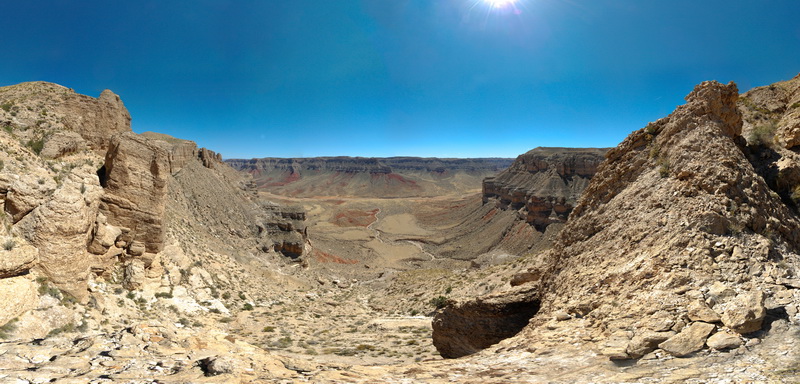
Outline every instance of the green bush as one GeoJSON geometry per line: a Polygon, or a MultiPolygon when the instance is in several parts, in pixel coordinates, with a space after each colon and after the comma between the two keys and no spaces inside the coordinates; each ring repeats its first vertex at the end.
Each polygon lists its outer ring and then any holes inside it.
{"type": "Polygon", "coordinates": [[[254,309],[253,305],[249,303],[245,303],[242,309],[246,311],[252,311],[254,309]]]}
{"type": "Polygon", "coordinates": [[[35,154],[39,155],[41,151],[43,148],[44,143],[44,139],[39,139],[35,140],[31,139],[26,144],[35,154]]]}
{"type": "Polygon", "coordinates": [[[0,104],[0,109],[1,107],[4,111],[9,112],[12,107],[13,107],[13,103],[5,103],[1,105],[0,104]]]}
{"type": "Polygon", "coordinates": [[[430,304],[437,309],[440,309],[446,306],[448,301],[447,297],[443,296],[439,296],[430,300],[430,304]]]}

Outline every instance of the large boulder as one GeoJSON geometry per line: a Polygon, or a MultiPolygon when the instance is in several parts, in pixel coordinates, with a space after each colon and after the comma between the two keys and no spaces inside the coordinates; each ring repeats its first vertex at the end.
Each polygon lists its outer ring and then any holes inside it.
{"type": "Polygon", "coordinates": [[[708,335],[714,330],[715,325],[701,322],[695,322],[682,330],[676,335],[659,344],[659,347],[674,356],[679,357],[683,357],[700,350],[704,347],[708,335]]]}
{"type": "Polygon", "coordinates": [[[8,238],[1,246],[0,251],[0,278],[4,278],[16,276],[23,274],[35,266],[38,261],[38,250],[30,245],[24,244],[17,244],[17,241],[8,238]],[[11,249],[7,250],[5,248],[9,245],[11,249]]]}
{"type": "Polygon", "coordinates": [[[25,237],[28,242],[38,248],[40,261],[38,266],[53,282],[59,288],[82,300],[87,297],[87,282],[92,258],[86,250],[96,218],[102,192],[96,174],[88,167],[81,167],[74,170],[66,177],[47,202],[39,206],[15,225],[13,230],[19,235],[25,237]]]}
{"type": "Polygon", "coordinates": [[[11,278],[0,279],[0,326],[4,325],[27,311],[32,309],[37,305],[38,297],[36,286],[27,276],[19,276],[11,278]]]}
{"type": "Polygon", "coordinates": [[[766,315],[766,309],[764,305],[765,296],[763,292],[759,290],[756,290],[738,295],[734,298],[724,303],[717,306],[722,312],[721,319],[722,323],[734,331],[741,334],[745,334],[757,331],[761,328],[764,319],[766,315]]]}
{"type": "Polygon", "coordinates": [[[444,358],[457,358],[474,353],[515,335],[524,328],[539,309],[538,287],[532,284],[516,287],[511,291],[493,294],[474,299],[449,303],[435,315],[432,323],[433,331],[433,344],[444,358]]]}

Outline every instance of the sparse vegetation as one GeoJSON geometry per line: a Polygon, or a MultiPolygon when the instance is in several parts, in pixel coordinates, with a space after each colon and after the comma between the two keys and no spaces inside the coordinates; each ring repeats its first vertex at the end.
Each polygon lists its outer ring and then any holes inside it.
{"type": "Polygon", "coordinates": [[[15,331],[17,329],[16,322],[19,320],[16,318],[11,320],[2,326],[0,326],[0,339],[1,339],[5,340],[9,338],[11,333],[15,331]]]}
{"type": "Polygon", "coordinates": [[[52,337],[58,335],[62,333],[71,333],[76,331],[76,327],[73,321],[61,327],[53,329],[48,333],[47,338],[52,337]]]}
{"type": "Polygon", "coordinates": [[[273,332],[275,331],[275,327],[271,326],[266,326],[261,330],[264,332],[273,332]]]}
{"type": "Polygon", "coordinates": [[[8,102],[0,105],[0,109],[1,107],[5,112],[9,112],[13,106],[13,103],[8,102]]]}
{"type": "Polygon", "coordinates": [[[443,296],[439,296],[430,300],[430,304],[436,309],[440,309],[446,306],[448,299],[447,297],[443,296]]]}
{"type": "Polygon", "coordinates": [[[13,250],[16,245],[16,244],[12,239],[8,239],[4,242],[3,247],[3,249],[7,251],[9,251],[13,250]]]}
{"type": "Polygon", "coordinates": [[[247,311],[252,311],[254,309],[253,305],[249,303],[245,303],[243,306],[242,310],[247,311]]]}
{"type": "Polygon", "coordinates": [[[752,130],[747,138],[748,144],[752,146],[764,146],[771,147],[774,143],[775,130],[777,129],[775,121],[770,122],[757,126],[752,130]]]}
{"type": "Polygon", "coordinates": [[[30,148],[35,154],[39,155],[44,145],[44,138],[40,138],[35,140],[34,139],[30,139],[26,144],[26,146],[30,148]]]}
{"type": "Polygon", "coordinates": [[[668,160],[662,158],[658,163],[658,171],[661,178],[665,178],[669,176],[671,171],[671,166],[668,160]]]}

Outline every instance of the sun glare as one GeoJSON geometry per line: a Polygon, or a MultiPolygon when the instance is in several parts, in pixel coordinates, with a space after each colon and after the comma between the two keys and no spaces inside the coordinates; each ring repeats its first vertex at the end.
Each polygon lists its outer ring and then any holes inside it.
{"type": "Polygon", "coordinates": [[[516,1],[517,0],[484,0],[484,2],[494,8],[500,8],[504,7],[513,6],[516,1]]]}

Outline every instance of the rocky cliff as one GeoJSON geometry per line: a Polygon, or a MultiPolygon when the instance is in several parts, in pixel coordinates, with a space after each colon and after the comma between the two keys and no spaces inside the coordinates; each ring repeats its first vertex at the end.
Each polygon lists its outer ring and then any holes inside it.
{"type": "Polygon", "coordinates": [[[501,172],[495,177],[486,178],[483,182],[483,203],[492,203],[500,209],[518,210],[528,223],[534,226],[538,231],[543,232],[547,226],[554,222],[565,222],[576,202],[603,160],[608,148],[546,148],[538,147],[518,157],[510,167],[501,172]]]}
{"type": "MultiPolygon", "coordinates": [[[[752,150],[742,136],[742,113],[737,106],[737,86],[704,81],[687,96],[687,103],[668,116],[633,133],[617,147],[608,151],[550,251],[528,257],[525,266],[511,280],[507,302],[498,303],[496,292],[491,304],[512,307],[515,301],[540,308],[520,335],[502,344],[523,346],[539,343],[577,343],[595,349],[611,359],[635,359],[644,356],[689,356],[706,348],[725,350],[758,343],[758,339],[774,334],[779,341],[796,334],[799,322],[800,287],[796,279],[800,266],[800,218],[747,159],[752,150]]],[[[438,314],[434,321],[434,341],[444,356],[459,356],[485,347],[487,336],[479,329],[464,327],[457,331],[466,303],[455,303],[438,314]]]]}
{"type": "Polygon", "coordinates": [[[10,132],[14,132],[20,139],[37,143],[37,151],[45,157],[54,158],[78,151],[86,147],[94,149],[101,153],[107,149],[114,134],[131,130],[131,117],[118,95],[109,90],[104,90],[98,98],[77,94],[74,90],[55,84],[43,82],[30,82],[0,88],[0,125],[10,132]]]}
{"type": "MultiPolygon", "coordinates": [[[[121,278],[128,289],[138,289],[145,279],[160,279],[165,269],[162,254],[168,244],[170,228],[186,219],[199,222],[205,233],[214,233],[219,243],[239,246],[254,256],[262,253],[283,254],[296,258],[303,254],[306,237],[303,212],[272,204],[265,206],[257,200],[241,175],[222,162],[221,156],[192,142],[154,133],[138,135],[130,131],[130,117],[118,97],[106,90],[97,99],[77,94],[67,88],[47,83],[26,83],[0,89],[0,123],[5,127],[0,133],[0,203],[2,207],[0,238],[3,244],[0,279],[12,279],[18,298],[7,302],[6,316],[11,319],[24,313],[41,297],[35,294],[32,301],[26,294],[33,286],[29,272],[33,271],[43,286],[49,284],[82,303],[89,299],[92,282],[98,275],[105,279],[121,278]],[[187,210],[173,213],[188,197],[187,210]]],[[[0,294],[15,296],[7,290],[0,294]]]]}
{"type": "Polygon", "coordinates": [[[435,196],[445,191],[465,191],[473,188],[484,177],[495,174],[506,167],[511,163],[511,159],[495,158],[453,159],[402,157],[380,158],[328,157],[317,158],[289,158],[233,159],[225,161],[236,169],[251,175],[261,190],[283,195],[304,197],[337,195],[342,196],[381,197],[435,196]]]}

